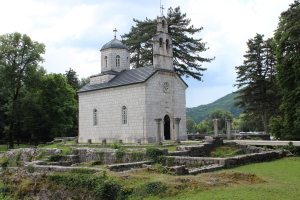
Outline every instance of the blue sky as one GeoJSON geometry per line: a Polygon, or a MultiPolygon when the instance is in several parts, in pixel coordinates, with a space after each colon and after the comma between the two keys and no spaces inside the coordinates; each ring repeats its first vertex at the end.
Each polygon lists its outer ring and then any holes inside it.
{"type": "MultiPolygon", "coordinates": [[[[103,45],[113,39],[113,29],[117,28],[117,38],[121,40],[120,35],[128,33],[133,25],[133,18],[141,20],[148,18],[153,19],[160,15],[160,0],[145,1],[136,0],[11,0],[0,0],[1,4],[0,20],[0,35],[8,33],[17,32],[29,35],[34,40],[46,44],[45,62],[41,64],[50,73],[63,73],[70,68],[74,69],[81,79],[100,72],[100,50],[103,45]]],[[[235,66],[243,65],[243,55],[247,49],[246,42],[257,33],[265,35],[265,39],[272,37],[277,26],[279,14],[287,9],[294,0],[216,0],[212,1],[202,0],[161,0],[165,8],[180,6],[182,13],[186,13],[195,27],[203,27],[204,29],[193,37],[202,39],[210,49],[199,56],[211,58],[216,57],[211,63],[204,63],[203,67],[207,68],[204,74],[202,83],[191,78],[183,78],[189,86],[186,92],[186,107],[193,107],[210,103],[236,90],[234,86],[236,78],[235,66]]]]}

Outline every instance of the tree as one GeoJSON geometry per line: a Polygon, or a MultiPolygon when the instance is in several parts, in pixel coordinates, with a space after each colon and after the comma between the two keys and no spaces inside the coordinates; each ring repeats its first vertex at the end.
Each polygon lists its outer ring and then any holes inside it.
{"type": "Polygon", "coordinates": [[[80,84],[78,79],[78,75],[76,73],[73,69],[69,68],[69,70],[64,72],[67,72],[63,75],[67,78],[67,82],[76,92],[79,88],[80,84]]]}
{"type": "Polygon", "coordinates": [[[300,39],[299,35],[300,31],[300,11],[300,4],[299,0],[295,0],[293,4],[291,4],[288,10],[281,13],[279,20],[278,27],[275,32],[274,38],[277,46],[276,49],[276,55],[277,61],[276,70],[278,74],[277,77],[278,84],[282,92],[283,96],[281,108],[284,113],[284,119],[282,120],[284,124],[284,134],[283,132],[280,139],[299,139],[300,121],[300,76],[300,39]]]}
{"type": "Polygon", "coordinates": [[[187,132],[190,133],[195,133],[196,131],[196,126],[195,128],[196,124],[192,118],[188,117],[186,121],[187,132]]]}
{"type": "Polygon", "coordinates": [[[252,122],[256,122],[251,129],[255,127],[258,128],[263,121],[264,126],[264,130],[269,134],[269,127],[268,129],[269,121],[270,117],[277,114],[281,99],[280,92],[276,85],[276,81],[275,77],[276,73],[274,68],[275,68],[276,61],[275,56],[273,52],[274,47],[273,44],[273,39],[269,39],[265,41],[263,38],[264,36],[260,34],[256,34],[256,35],[253,39],[249,39],[247,43],[248,50],[244,56],[245,60],[243,65],[236,67],[237,73],[237,81],[238,83],[234,86],[237,86],[239,90],[235,93],[240,94],[234,98],[238,100],[234,105],[243,109],[245,114],[255,118],[257,120],[252,122]]]}
{"type": "MultiPolygon", "coordinates": [[[[201,39],[197,39],[188,36],[200,32],[203,28],[196,28],[192,25],[190,25],[191,21],[190,19],[186,18],[186,14],[181,13],[180,6],[174,9],[170,7],[167,14],[168,27],[169,33],[172,37],[173,49],[173,63],[175,72],[180,76],[192,77],[198,80],[201,80],[201,72],[207,69],[200,66],[204,62],[210,62],[215,58],[204,58],[199,56],[199,53],[206,51],[207,49],[201,39]]],[[[137,25],[132,27],[130,33],[122,35],[122,42],[129,47],[131,55],[131,63],[134,68],[142,67],[144,66],[153,64],[152,38],[156,32],[156,19],[153,20],[146,18],[145,22],[134,19],[133,20],[137,25]]]]}
{"type": "Polygon", "coordinates": [[[32,139],[36,141],[41,141],[45,142],[51,140],[55,137],[73,136],[77,134],[77,132],[73,132],[73,135],[66,135],[71,130],[76,129],[76,125],[74,122],[77,117],[77,101],[74,99],[75,91],[67,82],[66,78],[61,74],[46,74],[44,78],[38,91],[34,93],[29,93],[24,101],[26,102],[27,115],[24,118],[24,130],[31,133],[32,139]]]}
{"type": "Polygon", "coordinates": [[[40,69],[38,64],[44,60],[41,55],[45,53],[45,45],[32,40],[29,36],[18,33],[13,33],[0,36],[0,83],[1,87],[0,92],[1,97],[4,99],[5,103],[4,108],[7,115],[8,120],[8,124],[5,125],[5,130],[8,135],[9,147],[12,148],[14,147],[14,130],[15,120],[18,115],[17,107],[20,93],[22,88],[28,90],[32,87],[34,87],[39,80],[36,76],[40,69]]]}

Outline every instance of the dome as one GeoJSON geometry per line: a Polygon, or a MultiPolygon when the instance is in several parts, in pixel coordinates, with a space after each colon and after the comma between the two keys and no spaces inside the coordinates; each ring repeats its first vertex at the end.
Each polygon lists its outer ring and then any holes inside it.
{"type": "Polygon", "coordinates": [[[110,48],[116,48],[127,49],[128,51],[128,47],[124,44],[119,41],[120,40],[114,39],[104,45],[101,49],[102,50],[104,50],[110,48]]]}

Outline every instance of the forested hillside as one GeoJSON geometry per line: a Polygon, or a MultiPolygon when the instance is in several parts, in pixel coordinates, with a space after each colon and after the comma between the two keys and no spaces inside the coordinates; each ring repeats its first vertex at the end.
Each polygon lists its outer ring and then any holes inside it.
{"type": "Polygon", "coordinates": [[[188,108],[186,109],[187,117],[191,117],[197,124],[199,123],[207,117],[208,119],[210,111],[217,109],[221,109],[224,110],[229,111],[235,116],[233,117],[238,117],[243,111],[242,109],[235,107],[234,106],[234,101],[235,103],[234,96],[235,98],[238,94],[231,93],[217,100],[212,103],[205,105],[201,105],[197,107],[192,108],[188,108]]]}

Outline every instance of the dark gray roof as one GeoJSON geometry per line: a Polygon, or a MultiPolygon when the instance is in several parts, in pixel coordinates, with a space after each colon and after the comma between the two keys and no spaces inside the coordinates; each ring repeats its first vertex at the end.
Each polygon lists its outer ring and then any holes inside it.
{"type": "Polygon", "coordinates": [[[109,74],[110,75],[117,75],[119,72],[111,70],[112,71],[107,71],[94,75],[90,76],[92,77],[96,77],[97,76],[109,74]]]}
{"type": "Polygon", "coordinates": [[[119,41],[120,40],[114,39],[104,45],[101,49],[102,50],[110,48],[116,48],[127,49],[128,51],[128,47],[124,44],[119,41]]]}
{"type": "MultiPolygon", "coordinates": [[[[112,79],[107,83],[103,83],[94,85],[90,85],[90,83],[87,84],[83,87],[77,91],[78,93],[90,91],[103,89],[117,87],[134,84],[145,82],[153,75],[157,72],[160,71],[166,71],[171,73],[175,73],[174,71],[158,68],[155,69],[153,66],[147,66],[139,68],[135,69],[129,70],[124,70],[120,72],[112,79]]],[[[183,80],[181,81],[186,84],[183,80]]]]}

